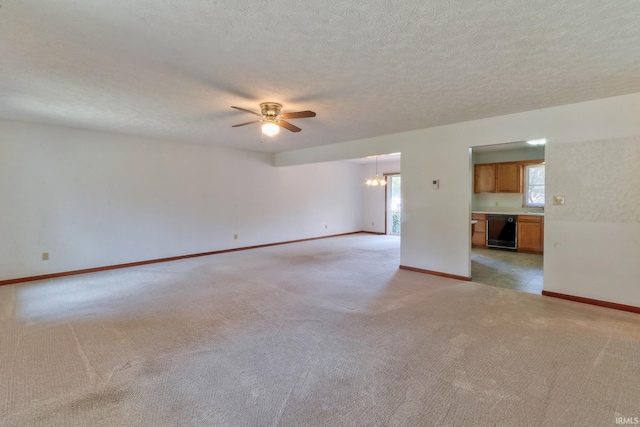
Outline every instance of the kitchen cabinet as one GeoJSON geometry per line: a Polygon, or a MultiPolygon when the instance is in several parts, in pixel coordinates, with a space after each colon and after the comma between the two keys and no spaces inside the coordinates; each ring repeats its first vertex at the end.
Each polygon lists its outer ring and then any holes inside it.
{"type": "Polygon", "coordinates": [[[490,164],[476,164],[474,167],[474,193],[496,193],[496,167],[494,162],[490,164]]]}
{"type": "Polygon", "coordinates": [[[472,247],[486,247],[486,214],[472,214],[472,220],[477,220],[478,222],[473,226],[472,243],[472,247]]]}
{"type": "Polygon", "coordinates": [[[522,193],[522,165],[516,162],[510,162],[508,163],[496,163],[496,193],[522,193]]]}
{"type": "Polygon", "coordinates": [[[522,193],[522,165],[518,162],[506,162],[501,163],[476,164],[474,167],[474,193],[522,193]]]}
{"type": "Polygon", "coordinates": [[[536,253],[541,254],[543,253],[544,239],[544,218],[540,216],[518,215],[518,237],[517,248],[518,252],[536,253]]]}

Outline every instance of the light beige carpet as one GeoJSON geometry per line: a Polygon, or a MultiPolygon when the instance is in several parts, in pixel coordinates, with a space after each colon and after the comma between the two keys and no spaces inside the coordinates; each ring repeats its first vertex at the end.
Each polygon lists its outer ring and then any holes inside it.
{"type": "Polygon", "coordinates": [[[32,283],[0,287],[0,426],[613,426],[617,417],[640,416],[640,316],[632,314],[493,287],[399,270],[399,238],[360,234],[32,283]]]}

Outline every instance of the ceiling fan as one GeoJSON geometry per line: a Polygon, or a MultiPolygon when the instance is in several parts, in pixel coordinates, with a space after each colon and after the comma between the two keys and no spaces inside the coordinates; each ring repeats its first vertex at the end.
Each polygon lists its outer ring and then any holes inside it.
{"type": "Polygon", "coordinates": [[[308,110],[304,111],[288,113],[281,113],[282,104],[271,102],[260,103],[261,113],[257,113],[243,108],[232,106],[232,108],[252,114],[261,117],[260,119],[231,126],[238,127],[260,122],[262,122],[262,133],[269,136],[273,136],[279,133],[281,127],[293,132],[301,132],[300,128],[285,120],[301,118],[315,117],[316,113],[308,110]]]}

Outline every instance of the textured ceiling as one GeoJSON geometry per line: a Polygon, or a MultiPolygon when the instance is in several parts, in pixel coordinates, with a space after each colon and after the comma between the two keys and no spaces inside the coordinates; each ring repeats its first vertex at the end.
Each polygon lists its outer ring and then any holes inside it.
{"type": "Polygon", "coordinates": [[[0,0],[0,117],[272,152],[296,149],[625,94],[640,91],[640,0],[513,1],[423,0],[365,0],[312,2],[297,0],[183,0],[177,1],[155,0],[0,0]],[[318,117],[291,121],[304,130],[296,134],[283,131],[279,137],[260,142],[259,125],[231,129],[231,125],[252,120],[254,116],[230,109],[232,105],[257,111],[260,101],[281,102],[284,112],[312,109],[318,117]]]}

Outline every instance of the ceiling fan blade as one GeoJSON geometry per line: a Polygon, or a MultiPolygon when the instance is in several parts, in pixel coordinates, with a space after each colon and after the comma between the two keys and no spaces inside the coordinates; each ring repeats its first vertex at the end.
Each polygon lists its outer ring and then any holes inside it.
{"type": "Polygon", "coordinates": [[[291,119],[302,118],[315,117],[316,113],[312,111],[307,110],[305,111],[296,112],[290,113],[284,113],[280,115],[283,119],[291,119]]]}
{"type": "Polygon", "coordinates": [[[260,122],[263,120],[256,120],[248,122],[247,122],[231,126],[234,127],[238,127],[247,125],[260,122]]]}
{"type": "Polygon", "coordinates": [[[232,106],[230,107],[244,112],[245,112],[258,116],[262,117],[262,114],[251,111],[243,108],[232,106]]]}
{"type": "Polygon", "coordinates": [[[302,128],[298,128],[297,126],[292,125],[292,124],[282,120],[281,120],[276,124],[290,131],[295,132],[300,132],[302,128]]]}

